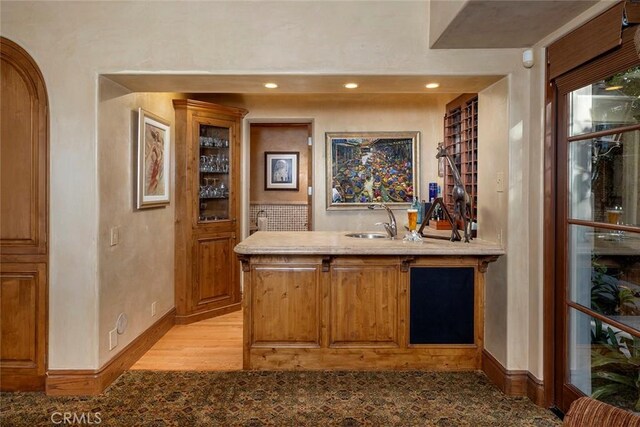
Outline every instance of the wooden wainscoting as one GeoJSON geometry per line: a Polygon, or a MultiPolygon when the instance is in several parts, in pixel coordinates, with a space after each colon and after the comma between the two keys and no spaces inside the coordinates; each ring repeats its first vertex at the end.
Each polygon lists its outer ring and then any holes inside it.
{"type": "Polygon", "coordinates": [[[175,307],[156,322],[127,346],[104,366],[97,370],[51,370],[47,372],[46,387],[46,394],[51,395],[97,395],[101,393],[126,370],[130,367],[146,352],[174,325],[176,312],[175,307]]]}
{"type": "Polygon", "coordinates": [[[508,370],[496,359],[487,351],[483,349],[482,358],[482,369],[489,379],[505,394],[509,396],[526,396],[538,406],[544,406],[544,385],[542,381],[538,379],[529,372],[525,370],[508,370]]]}

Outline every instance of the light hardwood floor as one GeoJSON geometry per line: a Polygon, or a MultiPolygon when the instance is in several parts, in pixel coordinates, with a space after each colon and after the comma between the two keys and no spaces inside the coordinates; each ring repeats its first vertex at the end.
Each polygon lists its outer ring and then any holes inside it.
{"type": "Polygon", "coordinates": [[[229,314],[186,325],[175,325],[146,353],[129,369],[135,370],[162,370],[185,371],[225,371],[242,369],[242,310],[229,314]]]}

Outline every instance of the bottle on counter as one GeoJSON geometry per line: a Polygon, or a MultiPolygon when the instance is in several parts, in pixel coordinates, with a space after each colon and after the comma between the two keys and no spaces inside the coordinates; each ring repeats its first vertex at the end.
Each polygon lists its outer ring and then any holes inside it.
{"type": "Polygon", "coordinates": [[[437,221],[440,220],[441,220],[443,215],[442,210],[440,205],[437,205],[435,209],[434,208],[433,219],[437,221]]]}
{"type": "Polygon", "coordinates": [[[419,203],[418,204],[418,223],[421,224],[423,223],[425,212],[425,203],[424,199],[419,203]]]}
{"type": "Polygon", "coordinates": [[[413,209],[417,211],[417,223],[421,223],[420,209],[417,197],[413,197],[413,201],[411,207],[411,209],[413,209]]]}

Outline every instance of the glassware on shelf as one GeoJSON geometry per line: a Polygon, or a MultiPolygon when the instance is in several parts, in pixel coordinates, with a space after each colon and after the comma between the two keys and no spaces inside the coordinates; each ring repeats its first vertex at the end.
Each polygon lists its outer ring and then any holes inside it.
{"type": "Polygon", "coordinates": [[[224,182],[221,182],[218,188],[219,193],[219,197],[223,198],[228,197],[228,189],[224,182]]]}
{"type": "Polygon", "coordinates": [[[229,169],[229,163],[228,156],[224,155],[220,155],[220,172],[228,173],[229,169]]]}
{"type": "Polygon", "coordinates": [[[202,155],[200,158],[200,171],[207,173],[229,173],[229,160],[227,155],[219,154],[211,154],[209,155],[202,155]]]}
{"type": "Polygon", "coordinates": [[[200,185],[200,191],[199,195],[201,199],[209,199],[224,198],[228,198],[229,194],[229,190],[226,184],[221,180],[217,178],[213,178],[205,177],[203,180],[203,184],[200,185]]]}
{"type": "Polygon", "coordinates": [[[215,198],[219,197],[219,190],[218,183],[219,179],[215,178],[213,178],[213,185],[211,185],[210,190],[209,197],[211,198],[215,198]]]}

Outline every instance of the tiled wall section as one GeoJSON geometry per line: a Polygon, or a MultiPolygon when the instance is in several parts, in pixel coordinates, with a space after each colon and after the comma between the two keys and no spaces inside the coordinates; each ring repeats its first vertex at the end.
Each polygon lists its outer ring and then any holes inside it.
{"type": "Polygon", "coordinates": [[[261,212],[260,217],[267,217],[267,231],[307,231],[308,209],[308,205],[272,204],[250,204],[250,222],[252,226],[255,226],[258,213],[261,212]]]}

